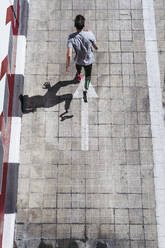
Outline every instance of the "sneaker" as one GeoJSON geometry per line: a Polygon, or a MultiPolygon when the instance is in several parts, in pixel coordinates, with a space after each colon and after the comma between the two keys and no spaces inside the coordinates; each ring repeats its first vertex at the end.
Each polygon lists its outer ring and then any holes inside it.
{"type": "Polygon", "coordinates": [[[76,74],[74,80],[73,78],[74,83],[80,83],[81,79],[82,79],[80,75],[77,73],[76,74]]]}
{"type": "Polygon", "coordinates": [[[50,82],[45,82],[42,87],[43,89],[47,89],[51,87],[50,82]]]}
{"type": "Polygon", "coordinates": [[[83,91],[83,96],[84,102],[88,103],[87,102],[87,91],[83,91]]]}

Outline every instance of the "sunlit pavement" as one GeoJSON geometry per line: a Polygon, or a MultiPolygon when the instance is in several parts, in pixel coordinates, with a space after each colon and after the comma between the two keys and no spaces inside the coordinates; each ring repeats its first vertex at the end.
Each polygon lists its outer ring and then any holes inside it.
{"type": "MultiPolygon", "coordinates": [[[[143,20],[145,18],[142,6],[142,1],[82,0],[53,0],[45,1],[31,0],[29,14],[24,89],[24,112],[22,120],[19,179],[15,240],[18,247],[36,248],[45,244],[60,248],[79,247],[90,247],[157,248],[157,230],[156,223],[153,150],[151,129],[150,106],[151,102],[148,87],[148,83],[145,40],[147,36],[143,20]],[[65,76],[66,43],[68,35],[74,31],[74,19],[77,14],[83,14],[86,18],[86,29],[91,30],[96,36],[99,49],[95,54],[96,62],[93,67],[88,103],[83,102],[81,85],[76,84],[71,81],[75,75],[75,66],[72,62],[69,75],[65,76]],[[43,89],[43,84],[50,81],[50,87],[43,89]]],[[[164,69],[164,32],[163,28],[164,18],[163,0],[157,2],[155,6],[158,47],[160,66],[161,86],[163,83],[164,69]]]]}

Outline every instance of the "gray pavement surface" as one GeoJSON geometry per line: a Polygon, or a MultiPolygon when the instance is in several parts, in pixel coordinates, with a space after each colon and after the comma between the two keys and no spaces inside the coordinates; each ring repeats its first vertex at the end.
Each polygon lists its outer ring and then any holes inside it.
{"type": "MultiPolygon", "coordinates": [[[[157,231],[156,226],[152,140],[151,133],[149,107],[149,98],[145,57],[144,30],[141,0],[53,0],[31,0],[30,4],[24,93],[29,112],[23,115],[22,124],[21,147],[21,162],[19,173],[18,209],[15,239],[18,247],[36,248],[45,244],[49,247],[69,248],[71,240],[76,240],[77,247],[97,247],[97,243],[101,243],[100,247],[110,247],[133,248],[157,248],[157,231]],[[61,121],[60,115],[65,111],[66,99],[76,91],[78,85],[71,83],[76,71],[72,61],[69,75],[65,76],[66,43],[68,35],[75,30],[73,20],[77,14],[83,14],[86,18],[86,28],[93,31],[96,36],[99,49],[95,54],[96,62],[93,67],[92,84],[99,98],[90,98],[88,102],[89,151],[81,151],[81,99],[71,99],[69,111],[65,120],[61,121]],[[45,97],[47,90],[42,88],[42,83],[49,81],[52,87],[52,93],[45,97]],[[68,83],[55,85],[60,82],[68,81],[68,83]]],[[[164,1],[155,1],[157,30],[160,55],[161,83],[163,89],[164,75],[163,61],[165,56],[164,37],[164,1]]]]}

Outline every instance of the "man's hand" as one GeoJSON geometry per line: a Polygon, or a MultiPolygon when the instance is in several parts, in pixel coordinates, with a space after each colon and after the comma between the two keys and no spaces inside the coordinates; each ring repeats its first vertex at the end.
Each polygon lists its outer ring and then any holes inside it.
{"type": "Polygon", "coordinates": [[[98,50],[98,46],[95,44],[93,44],[93,47],[96,49],[94,50],[98,50]]]}
{"type": "Polygon", "coordinates": [[[69,73],[69,69],[70,68],[66,67],[66,75],[70,74],[69,73]]]}

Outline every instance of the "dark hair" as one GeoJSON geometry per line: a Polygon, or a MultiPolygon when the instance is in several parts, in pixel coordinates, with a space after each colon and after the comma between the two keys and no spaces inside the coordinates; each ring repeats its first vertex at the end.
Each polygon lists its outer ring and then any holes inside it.
{"type": "Polygon", "coordinates": [[[85,24],[85,18],[81,15],[77,15],[75,19],[75,26],[78,30],[82,30],[84,28],[85,24]]]}

